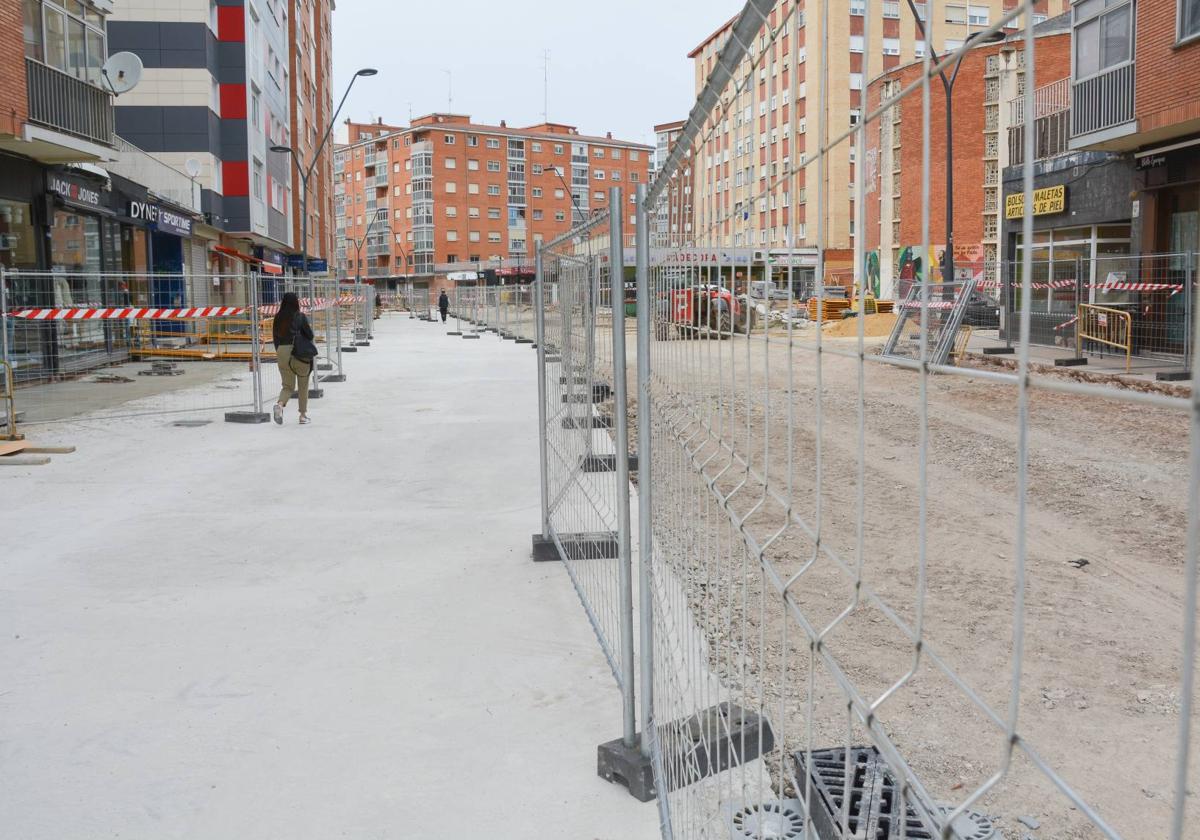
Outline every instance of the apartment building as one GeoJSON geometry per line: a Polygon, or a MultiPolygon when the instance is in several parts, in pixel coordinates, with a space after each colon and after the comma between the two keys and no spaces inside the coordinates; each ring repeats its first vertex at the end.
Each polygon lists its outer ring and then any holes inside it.
{"type": "MultiPolygon", "coordinates": [[[[655,229],[657,240],[655,244],[664,245],[680,245],[690,239],[693,232],[692,205],[692,178],[690,151],[686,159],[685,169],[672,182],[657,210],[655,229]]],[[[686,123],[685,119],[656,125],[654,129],[656,141],[654,158],[651,168],[651,179],[664,166],[669,154],[681,135],[686,123]]]]}
{"type": "MultiPolygon", "coordinates": [[[[293,248],[293,163],[287,155],[268,152],[272,145],[291,145],[293,84],[290,37],[293,8],[289,0],[146,0],[138,4],[118,4],[109,24],[110,49],[131,51],[141,57],[146,70],[139,86],[120,97],[115,109],[117,134],[165,163],[182,170],[189,160],[199,164],[204,222],[221,233],[226,247],[245,248],[248,240],[254,255],[278,267],[293,248]]],[[[215,256],[211,266],[224,270],[233,267],[215,256]]]]}
{"type": "MultiPolygon", "coordinates": [[[[850,0],[845,12],[831,10],[828,34],[822,31],[820,16],[798,8],[785,20],[795,0],[780,0],[769,16],[770,26],[780,34],[772,44],[763,32],[722,97],[726,108],[701,131],[702,144],[695,152],[693,200],[697,238],[729,247],[753,247],[772,258],[792,260],[787,237],[791,228],[794,249],[801,250],[817,245],[816,186],[819,169],[814,162],[804,165],[817,145],[820,68],[827,61],[826,117],[829,137],[834,139],[862,119],[863,90],[870,78],[923,57],[924,39],[906,0],[872,3],[869,42],[865,33],[866,0],[850,0]],[[803,167],[794,179],[782,178],[794,165],[803,167]],[[733,85],[744,83],[736,102],[733,85]]],[[[853,271],[855,167],[851,142],[842,143],[829,155],[827,174],[828,215],[824,221],[826,280],[832,276],[844,282],[853,271]]],[[[937,1],[913,4],[921,20],[935,20],[933,48],[939,55],[962,46],[970,35],[996,22],[1015,4],[1007,0],[961,3],[937,1]]],[[[700,93],[733,29],[729,20],[688,54],[694,60],[696,91],[700,93]]],[[[1036,5],[1035,23],[1065,11],[1068,0],[1043,0],[1036,5]]],[[[1009,26],[1016,30],[1023,22],[1016,18],[1009,26]]]]}
{"type": "Polygon", "coordinates": [[[639,183],[646,183],[654,147],[617,139],[583,135],[573,126],[548,122],[524,128],[475,124],[468,115],[437,113],[417,118],[405,129],[373,124],[349,124],[349,144],[338,148],[335,163],[335,190],[341,203],[338,276],[390,277],[444,274],[483,263],[505,261],[516,273],[531,270],[537,242],[553,240],[594,211],[608,208],[610,186],[623,187],[628,225],[634,221],[633,191],[639,183]]]}
{"type": "MultiPolygon", "coordinates": [[[[333,0],[290,0],[289,31],[289,56],[291,95],[290,127],[296,165],[313,169],[308,184],[307,209],[308,213],[306,254],[320,263],[332,264],[336,245],[333,175],[334,150],[332,140],[325,145],[318,160],[313,160],[332,118],[333,106],[331,85],[332,67],[331,12],[336,8],[333,0]]],[[[298,178],[293,181],[297,188],[292,190],[292,242],[296,244],[294,250],[299,251],[303,234],[303,198],[298,178]]]]}
{"type": "MultiPolygon", "coordinates": [[[[999,278],[1000,263],[1010,255],[1015,243],[1005,236],[1004,199],[1007,179],[1020,180],[1027,121],[1036,133],[1035,159],[1040,163],[1068,153],[1067,109],[1071,38],[1069,14],[1036,25],[1036,76],[1028,76],[1023,33],[1013,33],[1002,42],[980,45],[965,53],[952,90],[953,260],[956,276],[994,282],[999,278]],[[1024,92],[1028,83],[1037,90],[1036,117],[1028,122],[1024,117],[1024,92]]],[[[924,211],[922,96],[912,94],[884,111],[866,135],[863,175],[866,179],[865,236],[868,277],[876,295],[888,299],[897,293],[897,281],[923,275],[924,267],[941,265],[948,238],[946,230],[947,190],[946,93],[937,79],[930,87],[930,188],[928,192],[929,254],[922,253],[924,211]]],[[[915,60],[875,77],[868,85],[867,102],[871,111],[921,79],[924,63],[915,60]]],[[[1112,196],[1087,197],[1080,191],[1074,210],[1105,213],[1112,196]]],[[[1082,223],[1084,214],[1070,221],[1082,223]]]]}

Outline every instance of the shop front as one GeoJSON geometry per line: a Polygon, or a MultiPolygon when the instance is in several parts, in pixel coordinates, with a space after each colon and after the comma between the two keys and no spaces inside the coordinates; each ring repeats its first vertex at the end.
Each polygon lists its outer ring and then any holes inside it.
{"type": "Polygon", "coordinates": [[[1131,301],[1130,284],[1114,280],[1126,270],[1134,251],[1132,225],[1134,206],[1130,199],[1133,171],[1129,159],[1092,152],[1054,158],[1036,163],[1033,195],[1023,193],[1023,168],[1015,166],[1005,170],[1003,203],[1004,217],[1004,259],[1001,275],[1001,338],[1017,339],[1026,256],[1031,257],[1031,340],[1034,344],[1073,346],[1075,340],[1074,325],[1080,303],[1125,306],[1131,301]],[[1033,214],[1033,235],[1027,244],[1022,228],[1027,204],[1033,214]]]}

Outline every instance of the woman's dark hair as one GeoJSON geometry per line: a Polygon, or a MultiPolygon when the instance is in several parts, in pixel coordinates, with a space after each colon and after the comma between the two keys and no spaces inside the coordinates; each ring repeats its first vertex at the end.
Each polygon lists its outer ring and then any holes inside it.
{"type": "Polygon", "coordinates": [[[283,295],[278,313],[274,316],[273,325],[273,336],[277,339],[283,339],[290,335],[294,316],[300,312],[300,306],[298,296],[293,292],[288,292],[283,295]]]}

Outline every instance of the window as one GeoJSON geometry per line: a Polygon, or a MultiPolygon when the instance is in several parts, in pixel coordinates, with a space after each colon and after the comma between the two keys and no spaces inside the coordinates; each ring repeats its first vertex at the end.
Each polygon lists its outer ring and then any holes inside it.
{"type": "Polygon", "coordinates": [[[256,199],[262,200],[264,197],[263,172],[263,164],[257,158],[253,160],[253,194],[256,199]]]}
{"type": "Polygon", "coordinates": [[[449,145],[454,145],[456,141],[455,135],[451,134],[444,134],[444,144],[449,145]]]}
{"type": "Polygon", "coordinates": [[[532,152],[542,152],[542,144],[539,142],[531,142],[531,148],[532,152]]]}
{"type": "Polygon", "coordinates": [[[488,232],[488,241],[491,243],[497,243],[501,242],[501,237],[500,233],[496,232],[488,232]]]}
{"type": "Polygon", "coordinates": [[[478,137],[474,135],[469,135],[467,138],[467,147],[478,147],[478,137]]]}
{"type": "Polygon", "coordinates": [[[886,56],[900,56],[900,40],[897,38],[882,38],[882,44],[883,54],[886,56]]]}
{"type": "Polygon", "coordinates": [[[560,189],[556,189],[554,192],[554,198],[560,200],[565,198],[565,194],[564,190],[560,189]]]}
{"type": "Polygon", "coordinates": [[[946,5],[945,10],[945,22],[955,24],[965,24],[967,20],[967,8],[963,6],[946,5]]]}
{"type": "Polygon", "coordinates": [[[900,17],[900,3],[896,0],[885,0],[882,4],[882,17],[897,19],[900,17]]]}
{"type": "Polygon", "coordinates": [[[637,150],[630,150],[629,155],[629,160],[636,162],[640,160],[640,152],[637,150]]]}
{"type": "Polygon", "coordinates": [[[1094,75],[1129,60],[1132,46],[1132,29],[1131,4],[1127,2],[1105,4],[1103,0],[1084,0],[1073,5],[1075,78],[1081,79],[1094,75]]]}
{"type": "Polygon", "coordinates": [[[543,219],[543,210],[534,210],[532,219],[536,221],[543,219]]]}
{"type": "Polygon", "coordinates": [[[564,148],[562,144],[554,144],[554,152],[556,155],[560,155],[564,154],[564,148]]]}
{"type": "Polygon", "coordinates": [[[850,53],[862,53],[864,50],[864,37],[861,35],[850,35],[850,53]]]}
{"type": "Polygon", "coordinates": [[[535,186],[532,190],[532,198],[538,198],[542,197],[543,193],[543,189],[535,186]]]}
{"type": "Polygon", "coordinates": [[[636,171],[630,173],[630,181],[637,183],[640,179],[640,174],[636,171]]]}
{"type": "Polygon", "coordinates": [[[451,230],[446,232],[446,240],[452,242],[458,241],[458,235],[457,231],[451,230]]]}
{"type": "Polygon", "coordinates": [[[260,95],[257,87],[252,84],[251,91],[251,116],[252,124],[256,127],[261,125],[260,95]]]}
{"type": "Polygon", "coordinates": [[[487,163],[487,172],[497,172],[501,171],[501,165],[499,161],[493,160],[489,160],[487,163]]]}
{"type": "Polygon", "coordinates": [[[499,185],[488,185],[488,196],[499,196],[501,193],[501,189],[499,185]]]}
{"type": "Polygon", "coordinates": [[[610,179],[613,181],[621,181],[621,172],[618,170],[612,170],[610,173],[610,179]]]}
{"type": "Polygon", "coordinates": [[[923,40],[918,40],[914,42],[914,56],[917,58],[923,58],[925,55],[925,44],[923,40]]]}
{"type": "Polygon", "coordinates": [[[927,19],[926,3],[914,3],[919,20],[924,21],[927,19]]]}
{"type": "Polygon", "coordinates": [[[478,195],[480,190],[478,183],[468,183],[468,194],[473,195],[478,195]]]}
{"type": "Polygon", "coordinates": [[[457,213],[457,208],[453,206],[447,206],[445,209],[445,216],[452,218],[456,218],[458,214],[457,213]]]}
{"type": "Polygon", "coordinates": [[[488,219],[501,219],[501,212],[499,208],[488,208],[488,219]]]}
{"type": "Polygon", "coordinates": [[[456,158],[450,157],[444,158],[444,165],[446,169],[456,169],[457,165],[456,158]]]}
{"type": "Polygon", "coordinates": [[[601,191],[596,191],[593,195],[593,199],[598,202],[604,202],[605,194],[601,191]]]}
{"type": "Polygon", "coordinates": [[[620,160],[622,157],[621,150],[615,148],[611,150],[611,159],[616,160],[620,160]]]}
{"type": "Polygon", "coordinates": [[[862,90],[863,82],[863,73],[849,73],[849,90],[862,90]]]}
{"type": "Polygon", "coordinates": [[[445,192],[450,194],[456,193],[456,182],[445,182],[445,192]]]}
{"type": "Polygon", "coordinates": [[[467,163],[467,167],[468,171],[479,171],[479,160],[468,159],[467,163]]]}
{"type": "Polygon", "coordinates": [[[79,2],[66,2],[67,12],[63,11],[61,0],[23,0],[24,49],[26,57],[42,62],[97,86],[101,84],[100,69],[107,57],[103,19],[97,12],[79,2]]]}
{"type": "Polygon", "coordinates": [[[480,232],[476,231],[470,231],[468,235],[469,241],[477,243],[481,241],[481,236],[480,232]]]}
{"type": "Polygon", "coordinates": [[[532,169],[532,174],[539,175],[543,174],[543,166],[539,164],[533,164],[532,169]]]}
{"type": "Polygon", "coordinates": [[[985,6],[973,6],[968,6],[968,23],[973,26],[983,26],[985,27],[989,25],[989,8],[985,6]]]}
{"type": "Polygon", "coordinates": [[[480,218],[480,211],[478,207],[468,207],[468,218],[480,218]]]}
{"type": "Polygon", "coordinates": [[[1032,22],[1035,26],[1045,22],[1047,19],[1047,15],[1043,14],[1038,14],[1036,13],[1032,15],[1032,22]]]}
{"type": "Polygon", "coordinates": [[[964,41],[957,39],[946,39],[944,42],[944,53],[951,53],[960,50],[964,45],[964,41]]]}
{"type": "Polygon", "coordinates": [[[565,221],[565,212],[560,210],[555,212],[555,220],[559,222],[565,221]]]}
{"type": "Polygon", "coordinates": [[[604,158],[604,150],[601,148],[597,148],[593,150],[593,156],[596,158],[604,158]]]}
{"type": "Polygon", "coordinates": [[[850,0],[850,14],[853,16],[864,16],[865,14],[866,0],[850,0]]]}
{"type": "Polygon", "coordinates": [[[488,138],[486,144],[487,148],[492,149],[499,149],[501,145],[499,138],[488,138]]]}

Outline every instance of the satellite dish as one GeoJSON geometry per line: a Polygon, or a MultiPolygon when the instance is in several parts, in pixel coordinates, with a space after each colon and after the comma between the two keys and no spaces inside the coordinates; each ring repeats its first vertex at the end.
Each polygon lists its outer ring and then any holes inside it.
{"type": "Polygon", "coordinates": [[[131,90],[141,81],[143,70],[143,63],[139,56],[131,52],[119,52],[110,56],[101,68],[101,73],[109,89],[113,94],[118,96],[131,90]]]}
{"type": "Polygon", "coordinates": [[[196,178],[200,175],[202,170],[200,162],[194,158],[188,158],[185,163],[184,167],[187,175],[192,178],[196,178]]]}

